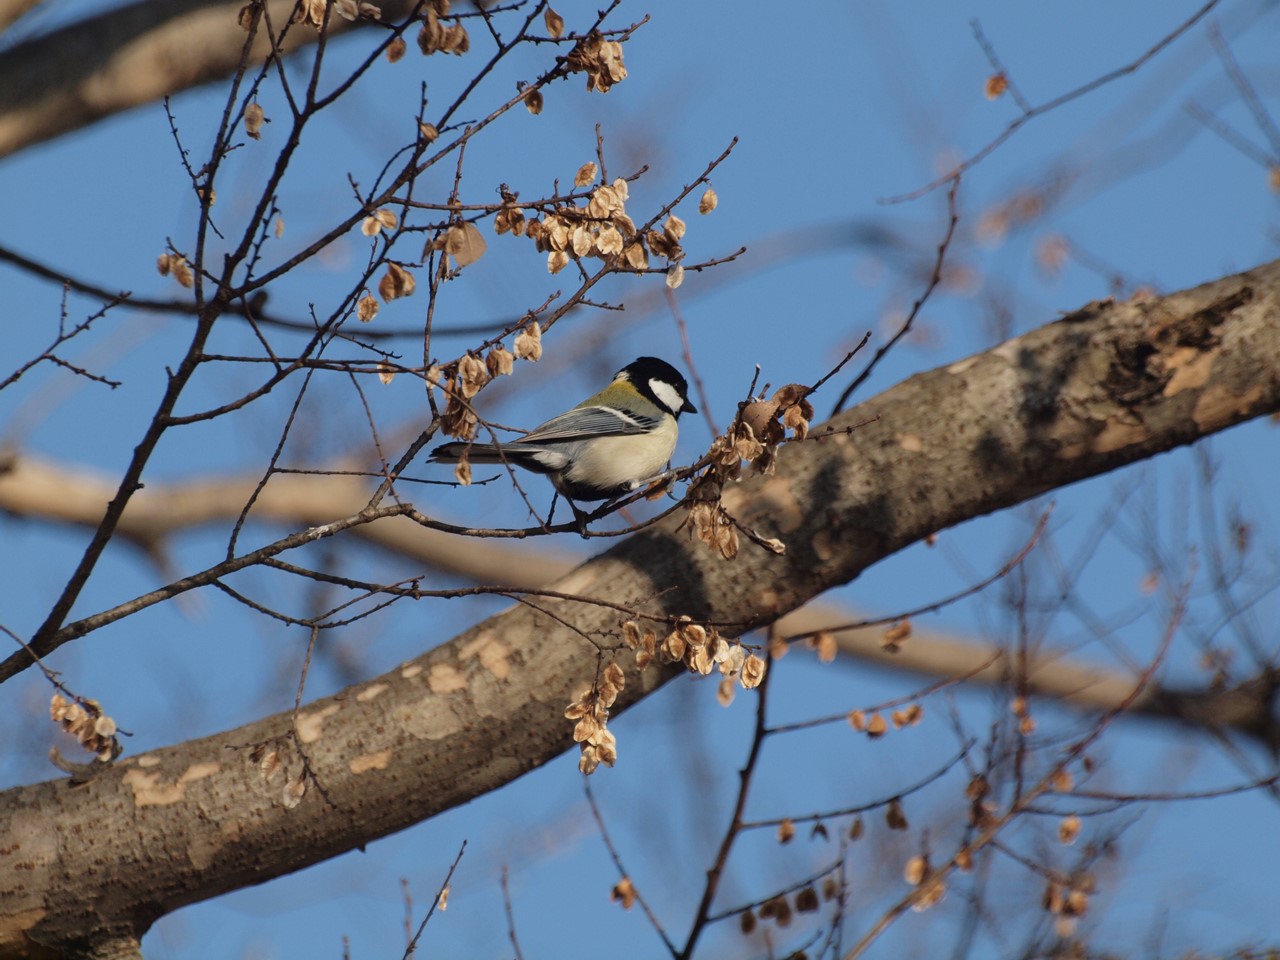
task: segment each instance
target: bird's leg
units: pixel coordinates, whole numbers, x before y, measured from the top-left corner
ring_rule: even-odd
[[[585,539],[587,538],[587,524],[595,515],[582,511],[571,498],[566,497],[566,502],[568,502],[574,513],[577,529],[580,535]]]
[[[559,497],[559,491],[555,490],[553,494],[553,498],[547,517],[545,526],[551,526],[553,522],[554,513]]]

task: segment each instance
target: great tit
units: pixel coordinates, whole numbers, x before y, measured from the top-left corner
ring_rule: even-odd
[[[433,462],[456,463],[465,456],[471,463],[507,463],[549,476],[556,489],[570,501],[581,526],[584,516],[572,502],[610,500],[633,491],[661,475],[674,450],[678,434],[677,419],[682,412],[698,413],[687,397],[688,384],[683,376],[668,362],[654,357],[640,357],[617,372],[609,386],[569,410],[539,425],[527,435],[500,445],[456,440],[437,447],[428,456]]]

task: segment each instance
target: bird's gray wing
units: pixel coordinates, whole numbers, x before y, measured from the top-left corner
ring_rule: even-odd
[[[527,435],[518,439],[515,443],[540,443],[579,440],[597,436],[640,434],[650,431],[660,423],[659,419],[642,415],[630,410],[598,406],[585,406],[575,408],[540,425]]]

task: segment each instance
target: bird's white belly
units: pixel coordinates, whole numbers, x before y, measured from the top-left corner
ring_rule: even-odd
[[[669,419],[648,437],[624,436],[597,438],[575,457],[574,463],[558,478],[557,486],[562,486],[568,496],[573,496],[572,488],[577,485],[587,485],[609,491],[605,496],[613,496],[625,491],[637,482],[647,480],[659,474],[670,459],[675,447],[678,430],[674,420]]]

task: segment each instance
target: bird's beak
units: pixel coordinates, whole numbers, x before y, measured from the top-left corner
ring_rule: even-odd
[[[693,414],[697,414],[698,412],[697,408],[685,397],[682,408],[682,412]]]

